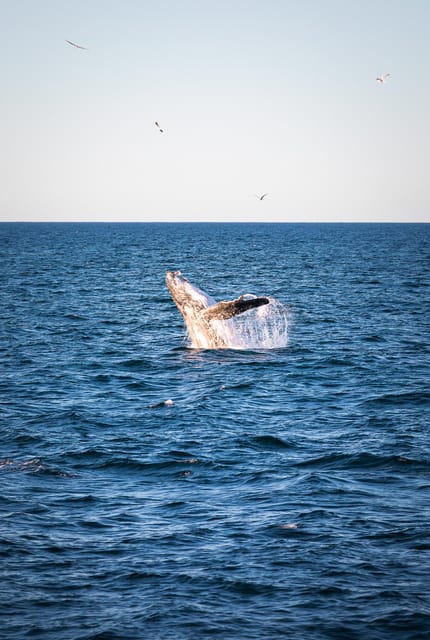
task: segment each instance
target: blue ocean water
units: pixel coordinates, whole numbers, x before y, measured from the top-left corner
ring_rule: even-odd
[[[42,640],[239,639],[428,639],[430,632],[430,475],[429,410],[430,226],[410,224],[5,224],[0,224],[0,390],[0,472],[1,638]],[[230,299],[242,293],[273,296],[290,310],[288,345],[280,349],[194,350],[187,345],[183,322],[164,285],[166,269],[181,269],[191,281],[217,299]]]

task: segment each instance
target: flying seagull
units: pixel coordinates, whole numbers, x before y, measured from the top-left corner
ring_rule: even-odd
[[[381,84],[386,82],[388,78],[392,74],[388,73],[385,73],[376,78],[376,81]]]
[[[155,124],[160,132],[163,133],[164,131],[160,126],[158,122],[156,120]]]
[[[256,196],[261,202],[268,194],[269,193],[265,193],[261,195],[259,195],[255,194],[255,198]]]
[[[65,40],[67,43],[76,48],[80,49],[87,50],[87,48],[79,45],[75,43],[68,40]]]

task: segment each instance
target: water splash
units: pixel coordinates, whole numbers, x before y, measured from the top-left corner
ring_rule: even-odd
[[[288,332],[290,316],[288,309],[276,299],[269,297],[269,304],[249,310],[228,320],[212,320],[211,325],[212,329],[221,339],[225,348],[245,350],[268,349],[276,349],[286,347],[288,342]],[[200,331],[197,326],[189,337],[193,348],[211,348],[211,341],[205,331]],[[257,297],[251,294],[247,294],[247,298]]]

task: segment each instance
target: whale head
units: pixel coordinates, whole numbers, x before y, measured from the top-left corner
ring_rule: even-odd
[[[215,300],[210,296],[195,286],[191,284],[187,278],[179,271],[167,271],[166,276],[166,285],[178,309],[186,321],[197,316],[205,309],[215,304]]]
[[[215,304],[215,300],[203,291],[191,284],[187,278],[179,271],[167,271],[166,276],[166,285],[174,302],[183,318],[190,338],[193,345],[200,347],[209,347],[213,339],[209,337],[210,330],[203,316],[204,311]]]

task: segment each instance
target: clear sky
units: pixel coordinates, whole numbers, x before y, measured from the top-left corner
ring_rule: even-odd
[[[123,0],[0,0],[1,59],[0,142],[0,220],[121,221],[430,221],[429,141],[430,137],[430,0]],[[389,71],[391,75],[385,84],[376,83],[376,76]],[[81,50],[66,44],[66,38],[89,49]],[[270,193],[262,202],[253,194]],[[157,131],[156,120],[165,131]]]

